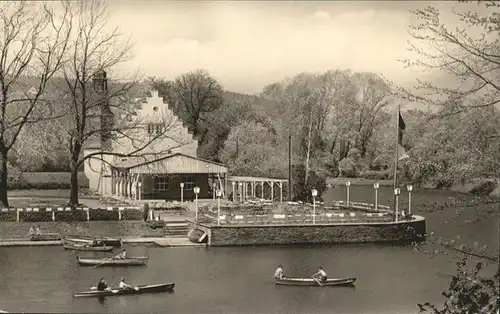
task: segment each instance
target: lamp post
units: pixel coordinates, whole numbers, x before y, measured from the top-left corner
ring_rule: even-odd
[[[377,212],[378,208],[378,190],[380,186],[378,182],[377,183],[373,183],[375,184],[373,185],[375,190],[375,209]]]
[[[218,189],[216,193],[217,195],[217,211],[218,215],[217,220],[218,226],[220,226],[220,198],[222,194],[220,190]]]
[[[183,203],[183,193],[184,183],[181,182],[180,184],[181,194],[181,203]]]
[[[318,191],[316,189],[312,189],[311,191],[313,199],[313,224],[315,224],[316,208],[315,201],[316,195],[317,197]]]
[[[194,190],[195,196],[195,218],[197,222],[198,220],[198,195],[200,191],[200,188],[198,187],[194,187],[193,192]]]
[[[348,181],[344,184],[346,185],[347,201],[347,207],[351,206],[350,205],[350,192],[349,194],[350,190],[351,183],[352,182]]]
[[[235,196],[236,198],[235,193],[235,188],[236,182],[232,181],[232,192],[233,196],[232,199],[233,197],[233,202],[235,202]]]
[[[395,190],[394,188],[395,200],[395,220],[397,223],[398,219],[399,211],[398,213],[399,202],[400,188],[396,188]]]
[[[411,185],[407,185],[407,189],[409,197],[408,202],[408,215],[411,215],[411,195],[413,188],[413,186]]]
[[[242,184],[241,182],[238,184],[239,188],[240,202],[243,202],[243,193]]]

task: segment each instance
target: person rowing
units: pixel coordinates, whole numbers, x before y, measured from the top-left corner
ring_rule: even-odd
[[[126,259],[126,250],[123,248],[119,254],[112,258],[113,259]]]
[[[126,278],[122,277],[120,283],[119,281],[119,285],[118,285],[120,289],[133,289],[137,291],[139,291],[139,288],[137,287],[131,286],[125,283],[125,279]]]
[[[97,290],[102,291],[106,290],[108,288],[107,283],[104,277],[102,278],[101,278],[97,285]]]
[[[275,272],[274,277],[274,278],[278,280],[282,280],[284,278],[282,265],[279,265]]]
[[[325,282],[327,279],[327,275],[325,271],[324,271],[322,266],[320,266],[317,272],[310,277],[320,280],[319,281]]]

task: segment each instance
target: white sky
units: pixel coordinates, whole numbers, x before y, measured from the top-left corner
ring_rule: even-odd
[[[122,32],[130,37],[134,46],[134,57],[131,70],[140,70],[143,75],[172,79],[179,74],[199,68],[207,69],[229,91],[252,93],[259,92],[266,85],[301,72],[322,72],[328,69],[350,69],[354,71],[382,73],[388,78],[400,84],[406,85],[414,81],[417,72],[405,68],[396,60],[410,57],[407,51],[408,27],[414,20],[409,10],[433,4],[443,9],[443,19],[448,19],[456,2],[374,1],[366,2],[314,1],[294,2],[266,1],[262,2],[224,1],[217,2],[203,1],[124,1],[112,0],[107,3],[111,16],[110,25],[119,27]]]

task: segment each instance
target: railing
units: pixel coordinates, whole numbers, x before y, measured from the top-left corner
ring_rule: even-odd
[[[27,221],[31,222],[50,221],[87,221],[110,220],[139,220],[143,219],[143,211],[137,207],[117,207],[95,208],[80,207],[76,208],[66,207],[48,207],[44,208],[36,207],[27,207],[25,208],[4,208],[0,209],[0,221]]]
[[[230,214],[222,214],[219,220],[221,225],[250,225],[281,224],[313,224],[313,214],[264,214],[260,215]],[[314,218],[316,224],[327,224],[350,223],[372,223],[389,222],[393,221],[393,215],[389,213],[351,213],[326,213],[316,214]],[[204,217],[208,218],[213,223],[217,223],[218,220],[216,215],[204,214]]]

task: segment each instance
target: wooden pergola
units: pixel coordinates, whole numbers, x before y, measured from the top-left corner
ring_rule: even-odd
[[[240,198],[239,200],[242,201],[246,200],[249,197],[255,198],[257,197],[256,193],[257,187],[261,186],[261,193],[260,197],[265,200],[264,188],[267,184],[270,188],[270,199],[274,201],[274,188],[276,184],[279,188],[280,202],[284,201],[283,200],[283,184],[289,181],[285,179],[281,179],[261,177],[235,176],[228,176],[227,179],[231,186],[227,188],[228,192],[232,188],[233,197],[232,201],[236,201],[236,194],[239,194]]]

